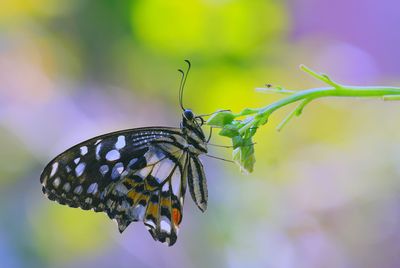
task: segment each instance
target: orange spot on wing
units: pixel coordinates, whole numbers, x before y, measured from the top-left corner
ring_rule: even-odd
[[[161,205],[162,206],[166,208],[170,208],[171,206],[171,200],[168,198],[162,198],[160,203]]]
[[[131,186],[132,187],[134,187],[137,183],[134,182],[132,178],[126,177],[124,181],[124,183],[125,183]]]
[[[136,204],[141,194],[133,190],[132,190],[128,192],[127,195],[133,202],[133,204]]]
[[[173,208],[172,213],[172,219],[174,224],[178,226],[180,223],[182,218],[181,215],[180,211],[176,208]]]
[[[155,218],[157,217],[158,213],[158,204],[154,203],[149,202],[151,203],[148,205],[147,214],[153,216]]]

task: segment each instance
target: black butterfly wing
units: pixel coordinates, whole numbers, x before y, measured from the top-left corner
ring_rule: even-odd
[[[186,188],[186,171],[188,163],[187,141],[183,137],[180,129],[155,127],[134,129],[116,132],[90,139],[69,149],[55,158],[47,165],[42,174],[40,180],[43,186],[43,191],[50,199],[69,206],[106,212],[110,218],[117,220],[121,232],[133,221],[144,221],[154,239],[165,242],[171,245],[176,242],[176,235],[182,216],[183,201]]]

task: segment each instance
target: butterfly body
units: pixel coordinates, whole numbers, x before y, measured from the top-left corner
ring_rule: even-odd
[[[160,127],[137,128],[115,132],[93,138],[74,146],[54,158],[45,168],[40,178],[43,192],[50,200],[73,207],[79,207],[86,210],[91,209],[97,212],[105,212],[112,219],[117,221],[119,230],[121,234],[131,222],[143,221],[154,239],[172,245],[176,242],[177,235],[182,218],[183,205],[187,185],[194,201],[201,211],[205,211],[207,207],[207,186],[203,167],[198,156],[207,153],[207,143],[199,121],[190,110],[185,110],[180,128]]]

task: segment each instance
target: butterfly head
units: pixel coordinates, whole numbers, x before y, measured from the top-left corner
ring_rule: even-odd
[[[189,109],[185,109],[183,113],[183,118],[187,120],[193,120],[194,116],[193,112]]]
[[[204,119],[200,116],[195,116],[191,109],[184,109],[182,116],[182,126],[185,127],[191,127],[189,126],[200,128],[204,123]]]

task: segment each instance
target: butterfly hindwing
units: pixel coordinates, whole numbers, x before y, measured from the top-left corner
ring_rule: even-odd
[[[176,242],[179,225],[182,218],[182,210],[185,191],[184,182],[182,176],[187,157],[187,153],[181,150],[169,152],[164,151],[157,145],[149,146],[149,151],[144,155],[147,161],[148,165],[144,168],[131,175],[126,176],[113,187],[116,188],[122,188],[125,193],[120,201],[121,204],[128,204],[120,206],[116,205],[107,212],[110,218],[116,219],[121,232],[133,221],[143,221],[145,225],[154,239],[172,245]],[[115,191],[111,191],[113,196]]]

